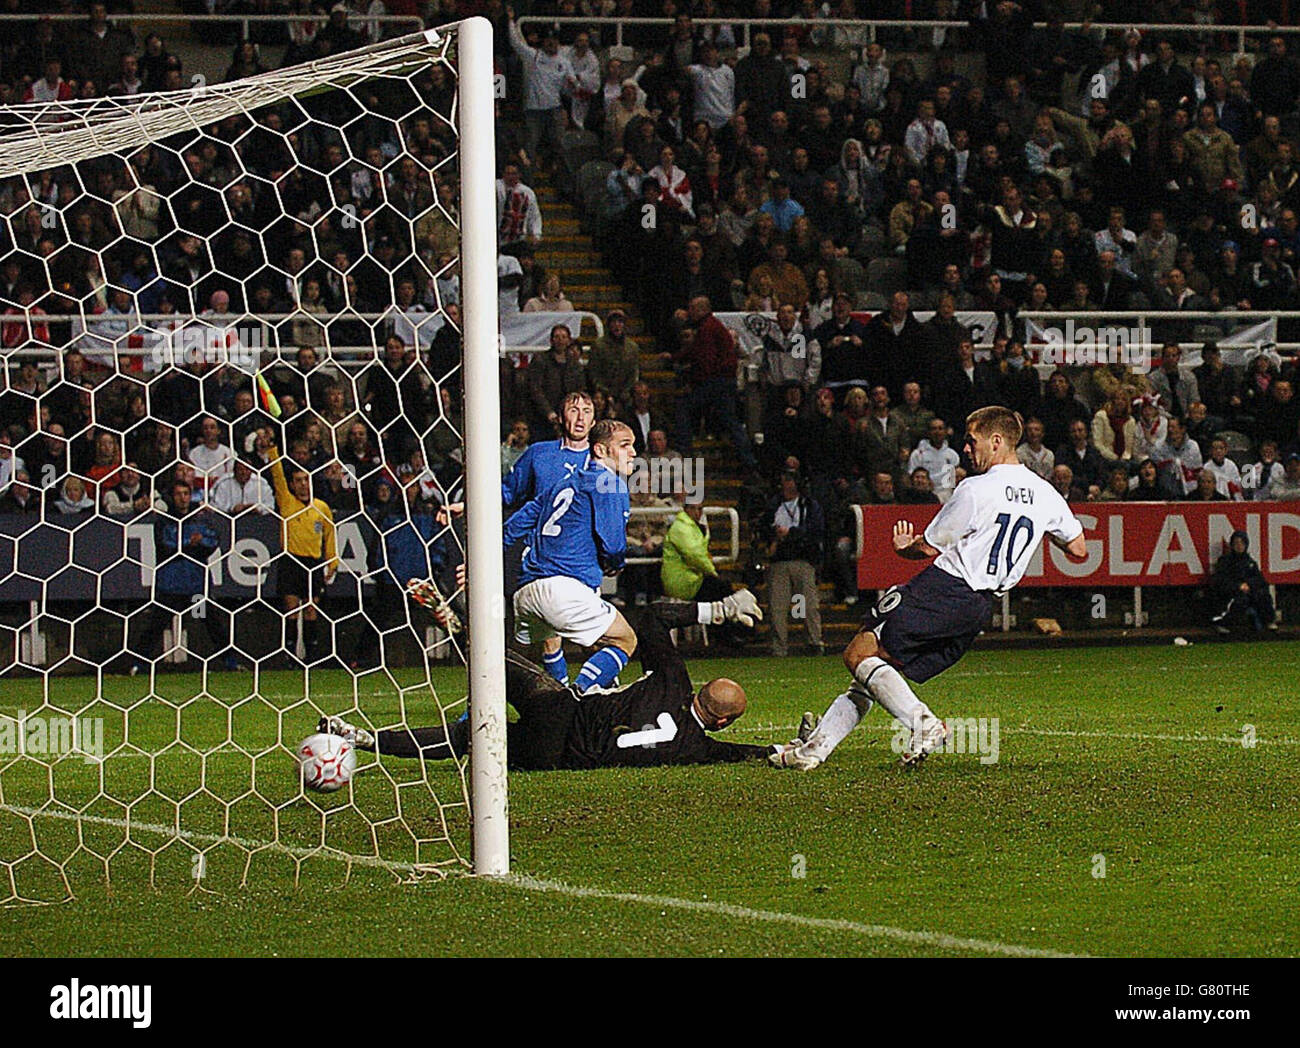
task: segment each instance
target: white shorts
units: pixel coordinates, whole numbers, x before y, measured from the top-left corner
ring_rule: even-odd
[[[556,635],[584,647],[589,647],[607,633],[618,613],[616,608],[602,598],[599,592],[572,578],[558,576],[534,580],[522,587],[514,594],[513,603],[516,619],[516,639],[522,643],[539,642]]]

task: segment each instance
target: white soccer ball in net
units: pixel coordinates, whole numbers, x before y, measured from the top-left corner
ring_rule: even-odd
[[[356,768],[356,751],[352,743],[337,735],[319,733],[308,736],[297,747],[296,754],[304,787],[321,792],[334,792],[349,782]]]

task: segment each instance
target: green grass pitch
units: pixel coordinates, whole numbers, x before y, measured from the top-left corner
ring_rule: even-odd
[[[61,873],[41,856],[59,859],[77,895],[69,902],[6,908],[6,955],[319,955],[325,940],[346,955],[976,955],[1036,952],[1102,955],[1293,955],[1300,946],[1300,832],[1300,705],[1295,688],[1300,643],[976,652],[919,692],[942,717],[998,719],[998,760],[984,764],[977,753],[939,753],[914,773],[899,769],[886,716],[876,709],[823,767],[807,775],[759,765],[516,775],[511,780],[513,882],[498,884],[459,875],[469,838],[457,767],[387,759],[358,773],[352,791],[303,800],[283,738],[289,745],[315,728],[299,676],[269,673],[251,701],[251,677],[215,676],[209,698],[194,675],[159,677],[161,701],[147,701],[147,681],[105,678],[106,698],[130,710],[130,750],[97,766],[73,757],[48,765],[0,754],[0,870],[24,896],[60,895]],[[722,737],[764,742],[788,740],[805,708],[821,712],[847,679],[837,658],[693,660],[694,679],[731,675],[748,687],[751,711]],[[428,721],[434,709],[417,678],[363,677],[358,701],[373,723]],[[352,679],[334,672],[310,680],[316,706],[341,713],[352,705]],[[41,682],[9,679],[0,693],[0,714],[40,713]],[[51,701],[80,709],[94,681],[63,677],[51,683]],[[463,671],[435,671],[444,703],[463,695]],[[50,817],[50,791],[91,818]],[[104,706],[108,747],[121,742],[122,715]],[[418,860],[453,872],[413,878],[403,864]],[[158,828],[175,825],[178,810],[184,840],[171,842]]]

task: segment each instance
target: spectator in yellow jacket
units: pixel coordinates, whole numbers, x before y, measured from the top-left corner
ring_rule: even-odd
[[[687,503],[675,517],[664,539],[661,575],[665,595],[679,600],[710,602],[724,599],[732,593],[731,587],[720,579],[709,552],[707,526],[701,526],[703,505]]]

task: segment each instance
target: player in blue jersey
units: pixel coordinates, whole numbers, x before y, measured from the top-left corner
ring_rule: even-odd
[[[589,465],[557,480],[508,520],[505,531],[506,547],[523,537],[527,542],[520,573],[521,585],[513,597],[518,640],[521,626],[533,640],[545,639],[548,648],[565,638],[584,647],[599,647],[580,671],[574,686],[579,693],[614,682],[636,649],[636,635],[621,613],[599,594],[603,575],[616,573],[624,566],[630,501],[626,478],[631,474],[635,455],[634,434],[628,425],[603,419],[591,428]],[[547,658],[547,670],[559,679]]]
[[[508,516],[548,488],[570,468],[580,469],[586,467],[589,456],[589,434],[594,421],[594,406],[592,398],[586,392],[572,392],[565,397],[560,411],[564,435],[562,439],[536,442],[529,447],[502,481],[503,510]]]
[[[587,392],[575,391],[565,396],[560,409],[561,424],[564,435],[561,439],[533,443],[503,480],[503,511],[506,518],[572,471],[585,468],[590,458],[589,435],[594,419],[594,401]],[[543,661],[549,673],[562,683],[568,683],[568,669],[559,636],[550,636],[543,642]],[[511,593],[519,587],[518,572],[522,555],[522,546],[507,544],[505,593]],[[516,631],[521,643],[528,644],[530,640],[526,627]]]
[[[580,391],[568,394],[562,403],[561,414],[564,438],[537,442],[530,445],[502,481],[503,511],[506,517],[530,501],[571,468],[579,469],[585,467],[589,458],[589,433],[594,420],[594,402],[589,394]],[[460,516],[464,511],[464,503],[457,502],[445,507],[444,516]]]
[[[507,518],[573,470],[585,468],[589,459],[589,435],[594,419],[594,402],[587,392],[578,391],[567,394],[559,411],[564,438],[532,443],[502,481],[503,514]],[[549,673],[562,683],[567,683],[568,670],[559,636],[549,636],[543,644],[543,661]],[[510,594],[517,588],[522,545],[506,543],[505,593]],[[444,524],[464,513],[464,503],[456,502],[440,510],[439,521]],[[529,644],[526,630],[517,630],[520,643]],[[429,580],[420,580],[421,587],[430,585]]]

